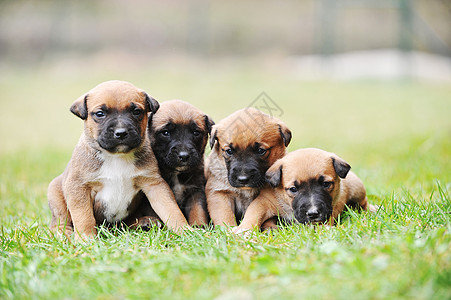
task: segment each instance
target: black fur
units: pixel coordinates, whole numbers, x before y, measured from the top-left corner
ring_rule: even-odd
[[[207,131],[200,128],[194,121],[187,125],[180,124],[176,124],[169,122],[161,129],[155,132],[150,132],[153,150],[157,160],[161,174],[173,191],[178,204],[186,218],[188,218],[192,205],[199,200],[205,211],[207,211],[206,205],[205,186],[206,181],[204,173],[204,153],[205,147],[212,124],[207,117],[206,123],[208,121]]]
[[[303,224],[310,223],[323,223],[330,219],[332,212],[332,197],[324,186],[324,180],[322,176],[318,179],[311,179],[307,182],[295,183],[295,187],[297,188],[297,192],[294,193],[295,197],[292,203],[295,218],[298,222]]]
[[[337,174],[340,178],[345,178],[347,175],[351,168],[351,166],[347,163],[339,158],[337,159],[333,157],[332,158],[333,166]]]
[[[268,170],[266,174],[266,180],[271,186],[275,188],[276,187],[281,183],[282,177],[282,173],[283,165],[279,165],[281,166],[277,169],[273,171],[271,169],[271,172]]]
[[[146,112],[137,108],[135,104],[132,103],[125,111],[119,111],[116,109],[109,108],[104,104],[99,110],[91,112],[91,115],[94,121],[99,124],[99,129],[97,141],[101,148],[113,153],[120,152],[125,153],[141,145],[142,141],[142,135],[141,122],[144,117]]]
[[[265,153],[263,155],[258,153],[260,146],[257,142],[253,146],[245,149],[235,148],[231,145],[232,154],[231,155],[226,152],[223,154],[228,172],[228,180],[231,186],[238,188],[246,187],[255,188],[261,188],[265,182],[265,173],[270,166],[268,162],[265,158],[269,155],[269,150]]]

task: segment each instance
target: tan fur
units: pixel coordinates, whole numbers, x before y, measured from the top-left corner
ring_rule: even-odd
[[[291,220],[294,218],[293,214],[292,203],[294,199],[286,190],[293,186],[295,181],[301,183],[320,176],[324,176],[326,181],[334,181],[333,187],[329,192],[332,198],[332,215],[330,219],[330,225],[334,222],[343,211],[345,205],[356,204],[360,209],[374,212],[378,209],[367,202],[365,187],[362,182],[351,170],[344,179],[340,178],[333,167],[332,158],[345,162],[335,154],[318,149],[312,148],[306,149],[300,149],[292,152],[276,162],[268,169],[267,174],[270,175],[281,170],[282,174],[281,183],[274,189],[269,188],[261,192],[259,196],[248,209],[242,223],[235,232],[241,232],[253,229],[255,227],[260,227],[263,222],[274,216],[279,216],[287,220]]]
[[[142,190],[147,197],[152,207],[161,219],[172,229],[178,229],[188,224],[176,203],[173,195],[165,181],[160,176],[157,163],[150,146],[146,131],[147,121],[146,115],[140,123],[142,139],[142,144],[129,153],[109,154],[99,146],[96,140],[98,136],[98,124],[91,118],[91,113],[103,105],[120,111],[129,106],[131,101],[144,111],[146,107],[146,93],[129,83],[121,81],[108,81],[99,85],[75,101],[71,110],[76,114],[83,115],[84,102],[86,102],[87,110],[84,131],[64,172],[50,183],[48,190],[48,196],[49,206],[52,212],[51,229],[60,230],[69,235],[75,230],[76,241],[85,236],[89,237],[96,234],[95,226],[100,222],[95,219],[95,210],[100,208],[94,205],[94,200],[97,193],[102,190],[102,184],[99,180],[101,166],[113,155],[131,163],[134,188],[138,191]]]
[[[266,158],[270,165],[285,155],[286,148],[291,138],[291,132],[284,123],[280,120],[263,113],[255,108],[247,108],[238,111],[227,117],[212,128],[212,137],[217,137],[214,142],[213,149],[207,160],[206,167],[206,174],[207,178],[206,191],[208,210],[214,225],[219,225],[236,226],[235,211],[245,211],[260,192],[260,188],[236,188],[231,186],[228,181],[227,174],[227,170],[223,152],[229,146],[239,147],[241,149],[251,147],[257,142],[266,148],[271,148],[270,154]]]

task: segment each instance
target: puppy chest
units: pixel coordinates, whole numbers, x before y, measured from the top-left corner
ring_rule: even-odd
[[[95,201],[100,202],[103,214],[108,222],[114,222],[122,220],[128,216],[128,209],[133,199],[139,190],[136,187],[134,183],[134,178],[138,175],[135,167],[133,163],[121,158],[112,158],[105,160],[100,172],[98,180],[102,186],[95,196]]]

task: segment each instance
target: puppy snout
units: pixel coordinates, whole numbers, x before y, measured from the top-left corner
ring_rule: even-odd
[[[320,212],[319,211],[316,207],[313,207],[309,209],[306,214],[307,214],[307,216],[310,220],[314,220],[318,218],[320,216]]]
[[[125,139],[128,135],[129,134],[127,129],[123,128],[118,128],[114,130],[114,138],[121,140]]]
[[[250,177],[246,175],[240,175],[238,176],[237,177],[237,181],[241,184],[243,185],[249,183],[250,179]]]
[[[185,162],[188,161],[189,157],[189,153],[186,151],[181,151],[178,153],[178,157],[181,162]]]

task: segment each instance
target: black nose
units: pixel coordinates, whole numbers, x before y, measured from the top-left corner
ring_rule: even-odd
[[[127,137],[128,136],[128,132],[127,129],[123,128],[119,128],[114,131],[114,137],[117,139],[123,139]]]
[[[187,161],[189,157],[189,153],[185,151],[182,151],[178,153],[178,157],[181,162],[185,162]]]
[[[307,211],[307,217],[312,220],[313,220],[319,217],[320,214],[319,213],[318,209],[315,207],[311,208]]]
[[[240,175],[237,177],[237,181],[241,184],[247,184],[249,182],[250,178],[248,176],[244,175]]]

